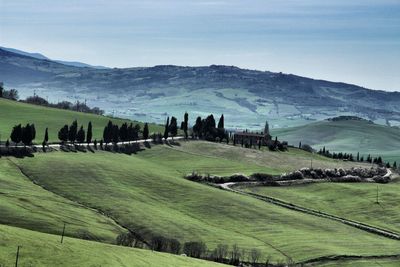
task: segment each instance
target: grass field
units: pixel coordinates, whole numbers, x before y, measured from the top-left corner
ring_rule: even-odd
[[[364,155],[364,159],[369,154],[375,157],[382,156],[384,160],[392,162],[396,160],[400,162],[400,129],[371,123],[367,121],[346,120],[342,121],[322,121],[292,128],[278,129],[272,130],[272,134],[280,137],[280,139],[285,140],[294,145],[298,145],[300,141],[304,144],[308,144],[318,149],[324,146],[331,151],[353,153],[354,155],[358,152]]]
[[[125,266],[136,267],[158,267],[160,266],[173,267],[179,266],[186,267],[226,266],[211,262],[203,261],[192,258],[163,253],[153,252],[149,250],[136,249],[110,245],[102,243],[71,238],[65,238],[63,244],[60,243],[60,237],[54,235],[41,233],[9,226],[0,225],[0,266],[15,266],[15,258],[17,246],[21,246],[20,250],[19,265],[23,267],[52,266],[68,267],[73,266],[98,267],[115,267]]]
[[[267,195],[293,203],[302,206],[318,210],[345,218],[363,222],[368,224],[397,232],[400,232],[400,181],[387,184],[355,183],[320,183],[303,185],[286,187],[252,187],[245,189],[261,195]],[[376,202],[376,192],[378,186],[379,205]]]
[[[33,183],[21,173],[19,169],[9,160],[5,158],[0,158],[0,224],[6,224],[28,229],[49,233],[60,234],[63,228],[63,223],[67,224],[66,235],[82,238],[88,238],[110,243],[114,243],[117,235],[125,230],[106,217],[98,213],[50,192]]]
[[[399,252],[400,244],[396,241],[373,235],[339,223],[289,210],[251,198],[188,181],[182,178],[183,174],[194,169],[200,172],[223,174],[238,172],[250,173],[255,171],[276,172],[297,168],[304,156],[302,151],[292,151],[287,154],[282,169],[266,156],[264,161],[251,163],[237,159],[234,152],[229,153],[230,148],[242,155],[253,154],[251,150],[222,145],[215,145],[208,147],[206,142],[182,142],[180,147],[157,146],[132,156],[107,152],[87,153],[73,153],[57,152],[45,154],[36,154],[34,158],[13,159],[31,178],[51,191],[66,198],[78,201],[114,217],[121,223],[145,235],[150,232],[176,238],[182,241],[203,240],[211,249],[219,243],[232,244],[236,243],[244,249],[259,248],[263,253],[263,257],[270,256],[275,260],[286,260],[287,255],[296,261],[327,255],[341,254],[360,255],[393,254]],[[319,161],[326,166],[339,164],[324,158]],[[228,150],[226,158],[217,156],[221,149]],[[197,151],[202,144],[205,151]],[[272,152],[259,152],[270,156]]]
[[[78,122],[78,126],[83,125],[85,130],[87,128],[88,122],[91,121],[93,126],[93,139],[102,139],[102,136],[104,127],[110,119],[117,124],[121,124],[124,122],[130,122],[126,120],[117,119],[85,113],[45,107],[12,101],[0,98],[0,112],[1,116],[0,123],[0,129],[1,141],[5,141],[10,135],[13,126],[20,123],[24,125],[28,123],[34,123],[36,130],[36,138],[33,142],[41,143],[44,137],[44,131],[47,126],[49,129],[49,141],[53,142],[54,141],[58,142],[58,132],[61,127],[66,124],[70,125],[75,118]],[[162,132],[163,127],[153,124],[149,125],[150,132]],[[143,123],[139,123],[141,126],[143,129]]]

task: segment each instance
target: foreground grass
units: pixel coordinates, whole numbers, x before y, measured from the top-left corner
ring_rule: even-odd
[[[110,243],[114,243],[118,234],[126,231],[108,218],[96,212],[48,191],[35,184],[23,175],[17,167],[9,160],[5,158],[0,158],[0,224],[5,224],[38,231],[57,234],[61,234],[65,222],[66,224],[66,235],[75,237],[102,241]]]
[[[400,232],[400,181],[387,184],[361,183],[320,183],[303,185],[286,187],[252,187],[245,189],[261,195],[267,195],[299,205],[339,216],[397,232]],[[379,194],[379,204],[376,203],[376,198],[377,186]]]
[[[179,266],[186,267],[225,266],[216,263],[198,260],[192,258],[163,253],[159,253],[148,250],[129,248],[71,238],[65,238],[63,244],[60,243],[60,237],[54,235],[46,234],[4,225],[0,225],[0,266],[14,266],[16,250],[17,246],[22,246],[20,250],[19,266],[58,266],[62,267],[77,266],[94,267],[105,266],[109,267],[118,266],[143,267],[152,267],[167,266],[172,267]]]
[[[58,141],[58,132],[61,127],[66,124],[71,124],[73,120],[77,119],[79,126],[82,125],[87,129],[88,122],[91,121],[93,126],[93,139],[102,140],[103,129],[110,119],[115,123],[120,125],[124,122],[130,122],[130,121],[91,114],[60,109],[50,108],[18,102],[0,98],[0,112],[1,116],[0,123],[0,127],[1,141],[5,141],[10,135],[13,126],[20,123],[24,125],[28,123],[34,123],[36,130],[36,138],[33,142],[41,143],[44,137],[44,132],[46,127],[49,127],[49,141],[53,142]],[[149,124],[150,132],[162,132],[162,127],[154,124]],[[142,129],[143,127],[143,123],[139,123]]]
[[[286,261],[288,256],[296,261],[327,255],[369,255],[398,253],[400,244],[396,241],[373,235],[339,223],[286,209],[251,198],[182,179],[182,174],[193,169],[203,172],[224,174],[233,172],[282,171],[274,162],[265,160],[264,164],[251,164],[245,161],[234,160],[232,156],[222,157],[213,156],[220,149],[232,149],[246,155],[248,150],[215,144],[216,152],[210,147],[204,150],[209,154],[203,156],[198,150],[199,142],[187,142],[178,147],[158,146],[131,156],[106,152],[86,153],[71,153],[57,152],[46,154],[36,154],[34,158],[13,159],[31,178],[51,191],[70,199],[78,201],[114,217],[122,224],[145,236],[150,236],[151,233],[179,239],[181,242],[203,240],[211,249],[220,243],[231,245],[237,243],[243,249],[258,248],[263,252],[263,260],[269,255],[275,260]],[[297,168],[296,155],[286,156],[286,166],[290,166],[293,159],[293,168]],[[321,164],[337,164],[337,162],[321,160]]]

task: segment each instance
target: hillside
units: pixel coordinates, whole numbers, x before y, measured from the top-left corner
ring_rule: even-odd
[[[27,104],[0,98],[0,112],[1,116],[0,123],[0,131],[1,141],[5,141],[10,135],[13,126],[20,123],[23,125],[34,122],[37,134],[34,142],[41,144],[43,139],[46,126],[49,128],[49,142],[58,141],[58,132],[61,127],[66,124],[71,124],[73,120],[77,120],[79,125],[83,125],[86,130],[89,121],[91,121],[93,126],[93,139],[101,140],[102,138],[104,126],[111,120],[117,124],[121,124],[124,122],[130,122],[127,120],[118,119],[86,113],[72,111]],[[150,132],[161,132],[163,128],[160,126],[154,124],[150,124],[149,127]],[[143,129],[143,122],[132,122],[135,123],[139,123]]]
[[[385,161],[400,161],[400,129],[396,127],[391,127],[375,124],[365,120],[326,120],[318,122],[312,123],[302,126],[283,129],[274,129],[271,134],[279,136],[280,139],[290,141],[288,142],[296,146],[300,143],[311,145],[318,150],[324,146],[331,151],[353,153],[355,156],[358,152],[365,157],[369,154],[373,156],[382,156]]]
[[[52,192],[71,200],[79,202],[117,219],[120,224],[147,238],[155,234],[177,238],[182,242],[192,240],[203,240],[211,250],[219,243],[232,245],[236,243],[243,249],[259,248],[262,252],[264,257],[269,256],[275,261],[280,260],[286,261],[288,256],[295,261],[333,254],[360,254],[364,255],[379,254],[391,254],[398,250],[398,242],[370,234],[336,222],[303,214],[260,201],[185,180],[183,174],[196,170],[203,173],[229,174],[237,172],[282,172],[289,167],[280,168],[273,163],[243,163],[237,160],[238,155],[246,154],[249,158],[255,156],[252,150],[218,144],[198,152],[198,146],[209,144],[201,142],[184,142],[178,147],[155,146],[134,156],[101,152],[95,154],[58,152],[38,154],[34,158],[12,159],[29,178]],[[303,155],[295,149],[290,154],[276,153],[277,157],[285,160],[292,170],[297,168],[296,163],[302,165],[301,160],[309,161],[311,155]],[[338,162],[317,157],[314,162],[328,166],[337,166]],[[256,152],[265,154],[265,158],[274,157],[274,152]],[[228,153],[226,157],[216,156],[222,149]]]
[[[400,93],[369,90],[355,85],[317,80],[288,74],[248,70],[230,66],[183,67],[177,66],[158,66],[146,68],[106,69],[83,68],[64,65],[50,60],[35,58],[0,49],[0,80],[9,88],[17,88],[23,97],[33,94],[34,89],[40,95],[49,97],[49,101],[86,99],[89,105],[100,107],[110,114],[115,110],[118,116],[128,117],[142,121],[163,122],[167,115],[181,116],[186,110],[194,117],[212,113],[217,114],[224,113],[228,120],[227,128],[247,128],[260,130],[267,119],[274,128],[280,128],[305,124],[310,122],[340,115],[357,115],[384,124],[389,123],[396,125],[400,123]]]

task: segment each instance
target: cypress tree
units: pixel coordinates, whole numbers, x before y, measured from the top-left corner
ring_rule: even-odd
[[[143,131],[143,139],[147,140],[149,137],[149,132],[148,123],[145,123]]]
[[[16,147],[18,143],[22,141],[22,129],[21,124],[17,124],[19,125],[14,126],[11,133],[10,137],[11,139],[15,144]]]
[[[48,132],[48,128],[46,128],[45,131],[44,141],[47,145],[49,139]]]
[[[119,141],[119,129],[118,125],[113,125],[112,130],[112,136],[111,136],[113,144],[114,143],[118,143]]]
[[[77,137],[76,138],[78,143],[83,143],[85,140],[85,132],[83,128],[83,127],[82,125],[77,133]]]
[[[24,127],[22,129],[22,141],[25,147],[26,146],[31,144],[33,139],[32,138],[32,133],[33,133],[31,125],[29,123]]]
[[[68,139],[69,134],[68,133],[69,130],[68,125],[65,125],[59,130],[58,135],[59,140],[63,142],[63,143],[67,141]]]
[[[202,136],[201,132],[202,130],[202,120],[200,116],[198,117],[197,117],[195,125],[193,127],[193,131],[198,138],[201,138]]]
[[[394,169],[397,169],[397,162],[395,160],[392,166]],[[8,140],[7,139],[7,141],[8,141]]]
[[[134,139],[137,140],[139,139],[139,135],[141,128],[139,124],[135,124],[134,129]]]
[[[128,127],[127,131],[128,139],[129,141],[133,141],[135,136],[134,130],[135,131],[132,123],[130,123],[130,125]]]
[[[33,124],[30,125],[31,135],[31,139],[32,137],[31,141],[33,141],[36,137],[36,132],[35,125]]]
[[[189,113],[185,112],[184,117],[183,126],[183,130],[185,135],[185,139],[188,139],[188,114]]]
[[[128,139],[128,126],[126,122],[122,124],[119,130],[119,136],[121,141],[127,141]]]
[[[358,151],[357,156],[357,161],[360,161],[360,156]]]
[[[299,145],[299,149],[303,148],[302,147],[302,144],[300,140]]]
[[[172,116],[170,125],[169,126],[169,132],[171,135],[173,140],[173,136],[174,138],[177,134],[177,119],[173,116]]]
[[[88,124],[87,133],[86,140],[88,144],[92,142],[92,124],[90,120]]]
[[[166,140],[167,140],[169,131],[169,118],[168,116],[165,126],[163,138]]]
[[[218,125],[218,129],[224,129],[224,115],[222,114],[219,120]]]
[[[111,120],[110,119],[108,123],[105,127],[103,133],[103,139],[106,144],[106,145],[110,142],[112,141],[112,135],[113,129],[113,125]]]
[[[74,120],[72,124],[70,125],[68,133],[68,140],[72,143],[74,143],[76,139],[78,129],[77,120]]]

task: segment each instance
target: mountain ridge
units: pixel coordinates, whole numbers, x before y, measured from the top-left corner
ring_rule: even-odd
[[[74,100],[85,99],[92,104],[103,109],[109,114],[117,112],[118,116],[154,122],[163,122],[166,116],[181,116],[185,111],[189,111],[195,116],[204,116],[207,112],[224,113],[230,118],[228,127],[257,129],[263,125],[266,119],[270,120],[273,128],[294,126],[331,117],[353,115],[368,119],[381,124],[400,125],[400,93],[369,89],[351,84],[309,78],[296,75],[238,68],[234,66],[216,65],[193,67],[189,66],[161,65],[150,67],[117,68],[107,69],[84,68],[64,65],[51,60],[38,59],[0,49],[0,78],[6,85],[19,89],[23,97],[35,91],[40,94],[49,96],[50,100],[61,99]]]

